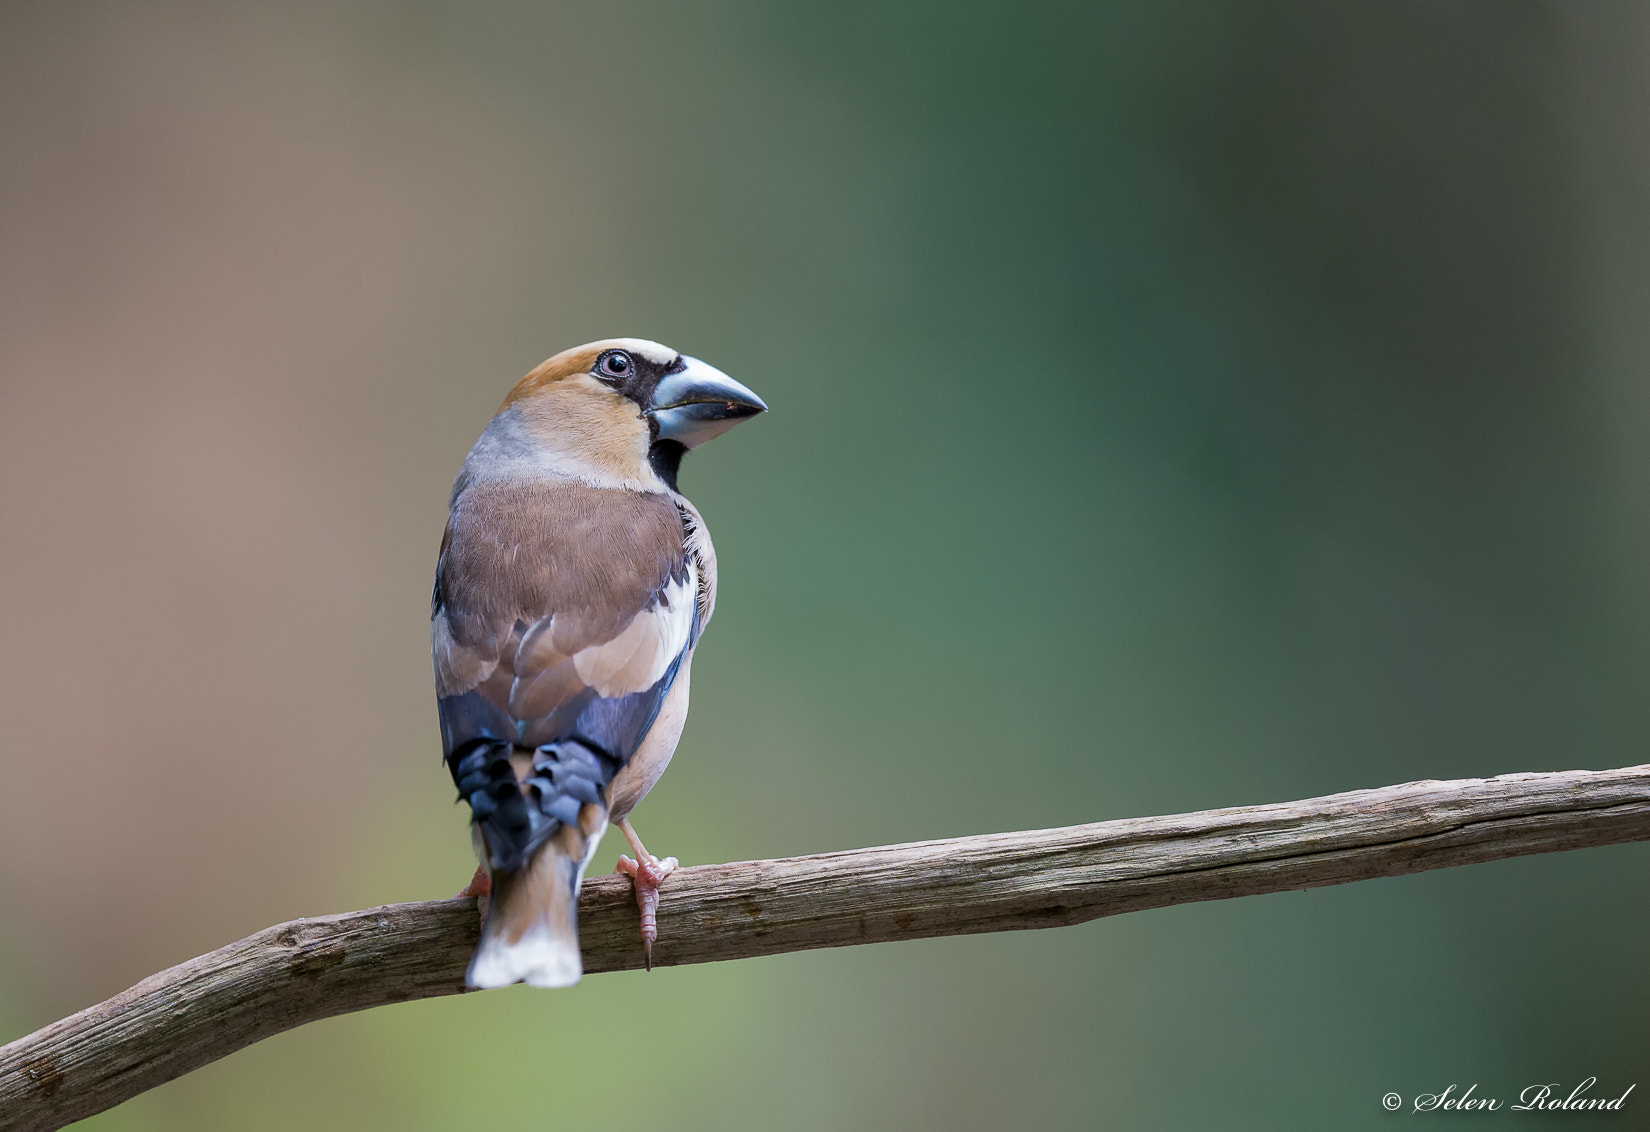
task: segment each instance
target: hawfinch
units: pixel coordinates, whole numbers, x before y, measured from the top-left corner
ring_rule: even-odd
[[[517,383],[466,458],[454,486],[433,589],[431,639],[444,756],[461,798],[470,806],[472,841],[481,866],[466,893],[490,897],[481,938],[466,975],[470,987],[573,985],[583,974],[575,913],[581,879],[609,822],[617,824],[637,857],[619,859],[635,885],[650,965],[659,884],[677,863],[649,854],[626,818],[667,768],[685,723],[693,651],[715,608],[716,556],[700,514],[676,488],[683,453],[767,408],[753,392],[706,363],[651,341],[617,338],[572,349],[547,360]]]

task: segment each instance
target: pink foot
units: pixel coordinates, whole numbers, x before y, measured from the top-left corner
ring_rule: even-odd
[[[659,888],[664,879],[679,866],[675,857],[661,859],[646,853],[639,862],[625,855],[619,856],[615,871],[631,877],[640,914],[641,930],[646,968],[651,971],[651,952],[658,935],[656,918],[659,899]]]
[[[456,898],[476,897],[480,916],[485,921],[490,904],[491,882],[490,876],[484,868],[478,865],[475,873],[466,887],[456,894]]]

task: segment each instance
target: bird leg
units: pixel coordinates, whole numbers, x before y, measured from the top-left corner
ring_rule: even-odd
[[[615,871],[631,877],[639,912],[646,969],[651,970],[651,952],[658,935],[656,922],[660,883],[679,866],[675,857],[660,859],[648,852],[626,818],[616,822],[636,856],[636,860],[622,854],[618,859]]]
[[[491,889],[492,888],[490,875],[483,866],[478,865],[474,875],[466,887],[456,894],[456,898],[476,897],[480,916],[484,923],[489,909]]]

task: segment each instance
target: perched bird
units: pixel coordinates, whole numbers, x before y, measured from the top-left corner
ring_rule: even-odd
[[[700,514],[676,488],[683,453],[767,408],[753,392],[713,367],[654,342],[624,338],[591,343],[551,357],[516,384],[469,454],[454,484],[432,595],[431,643],[445,761],[471,814],[472,841],[481,866],[466,893],[489,898],[482,935],[466,977],[472,987],[572,985],[582,974],[575,905],[583,875],[609,822],[617,824],[636,856],[619,858],[635,887],[650,966],[659,884],[677,863],[649,854],[626,818],[667,768],[685,723],[693,651],[715,608],[716,556]]]

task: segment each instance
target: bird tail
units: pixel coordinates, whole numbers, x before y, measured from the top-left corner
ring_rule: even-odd
[[[565,826],[539,848],[524,868],[514,873],[495,872],[489,910],[478,947],[469,966],[466,981],[471,988],[490,989],[523,982],[536,987],[565,987],[575,985],[583,975],[577,924],[577,897],[584,870],[595,847],[595,838],[587,839],[575,828]]]

